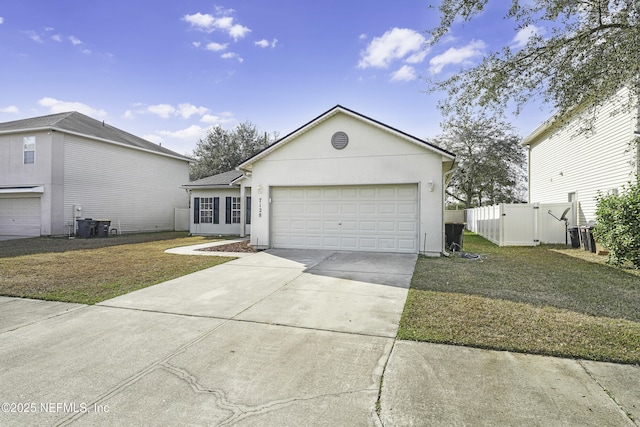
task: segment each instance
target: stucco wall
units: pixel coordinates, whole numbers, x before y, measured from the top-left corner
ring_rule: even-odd
[[[432,254],[440,253],[442,249],[442,159],[441,155],[373,125],[343,114],[337,114],[323,121],[253,164],[252,175],[252,220],[253,230],[251,241],[253,245],[268,246],[270,241],[270,189],[277,186],[317,186],[340,185],[400,184],[418,183],[420,219],[419,227],[420,251]],[[331,145],[331,136],[338,131],[347,132],[350,141],[344,149],[338,150]],[[434,191],[429,191],[428,181],[434,182]]]

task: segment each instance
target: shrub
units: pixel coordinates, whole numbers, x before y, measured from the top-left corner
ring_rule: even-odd
[[[597,222],[593,231],[596,239],[610,251],[608,262],[615,265],[620,265],[626,262],[631,262],[635,268],[640,268],[640,184],[636,178],[636,182],[623,187],[622,193],[605,195],[599,193],[597,197],[597,207],[596,212]]]

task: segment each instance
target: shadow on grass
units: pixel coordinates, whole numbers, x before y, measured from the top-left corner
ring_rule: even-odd
[[[154,232],[150,233],[141,233],[120,235],[103,238],[92,238],[86,239],[62,237],[42,237],[4,241],[0,241],[0,258],[47,253],[57,253],[70,251],[108,247],[130,244],[141,243],[182,238],[188,236],[188,232]],[[219,237],[202,237],[203,241],[210,240],[214,241],[222,239]]]

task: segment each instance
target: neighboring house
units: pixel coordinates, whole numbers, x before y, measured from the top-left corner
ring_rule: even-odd
[[[194,235],[241,235],[250,234],[251,214],[251,200],[250,191],[245,191],[245,202],[247,207],[245,211],[245,222],[241,221],[241,212],[240,185],[235,182],[244,175],[241,172],[234,170],[187,183],[182,187],[191,191],[191,208],[190,233]],[[244,232],[241,231],[244,226]]]
[[[338,105],[279,140],[238,166],[243,175],[233,182],[239,184],[236,194],[240,203],[239,218],[241,231],[247,222],[246,196],[250,194],[251,244],[258,248],[296,248],[439,254],[443,251],[444,239],[443,204],[446,181],[455,168],[455,155],[391,127]],[[203,208],[202,199],[197,210],[192,202],[192,219],[199,216],[202,226]],[[220,218],[222,223],[222,206],[218,205]]]
[[[43,235],[65,235],[74,231],[76,218],[108,219],[119,232],[174,230],[174,209],[188,207],[187,191],[179,187],[188,179],[189,158],[77,112],[68,112],[21,120],[0,123],[0,235],[38,236]]]
[[[598,109],[594,117],[593,129],[586,132],[580,132],[581,118],[579,110],[567,119],[551,118],[523,140],[521,145],[528,146],[529,178],[529,202],[549,203],[570,202],[579,202],[578,217],[574,219],[580,224],[585,224],[596,219],[596,198],[599,193],[619,192],[624,184],[635,181],[637,170],[638,146],[633,142],[640,128],[638,107],[625,111],[619,108],[620,102],[611,102]],[[628,96],[628,91],[624,90],[618,94],[620,100]]]

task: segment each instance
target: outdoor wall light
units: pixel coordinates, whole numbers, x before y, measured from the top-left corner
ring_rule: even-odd
[[[262,188],[259,184],[256,188],[256,189],[260,195],[262,192]]]
[[[434,190],[434,182],[431,180],[429,180],[428,183],[428,188],[430,192],[433,192]]]

